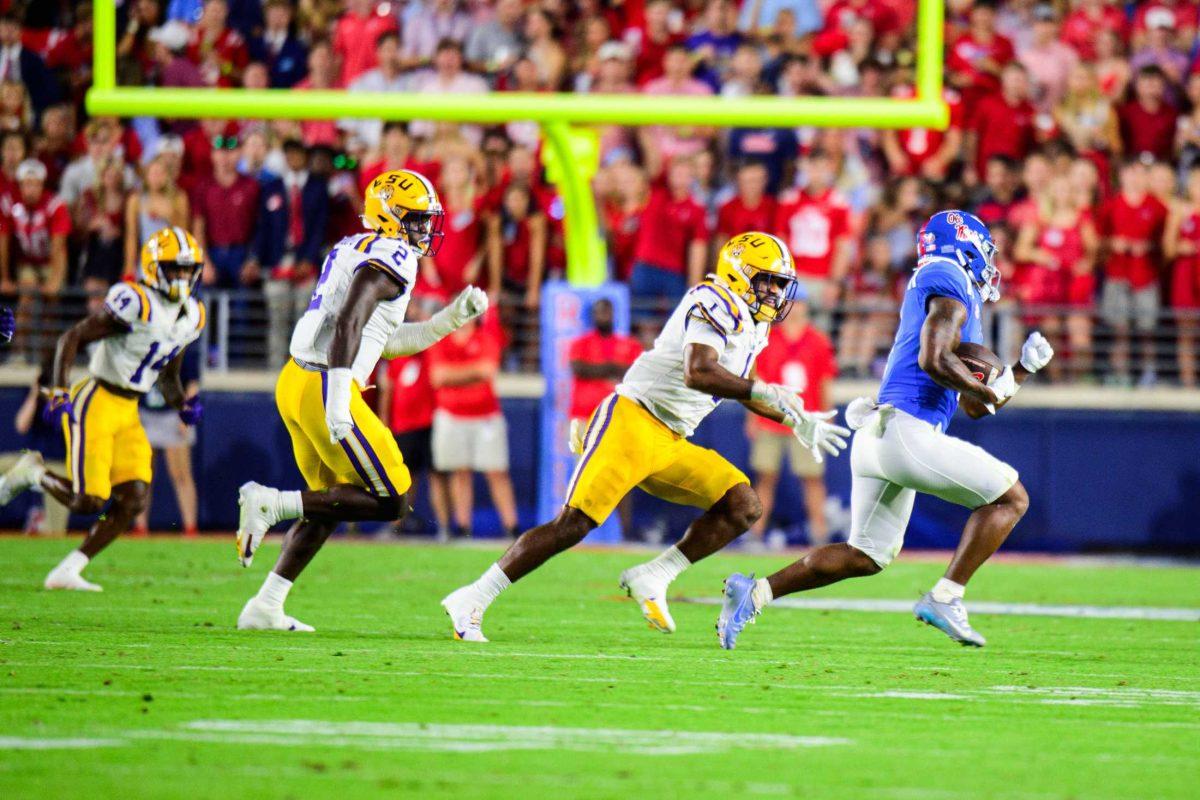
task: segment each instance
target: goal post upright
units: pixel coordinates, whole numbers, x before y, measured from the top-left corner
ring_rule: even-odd
[[[774,127],[946,128],[949,113],[942,96],[943,0],[918,0],[915,97],[911,99],[833,97],[757,97],[735,98],[554,93],[495,93],[479,95],[436,95],[318,90],[313,91],[135,87],[116,86],[116,10],[114,0],[94,0],[93,84],[87,94],[86,105],[92,115],[157,116],[172,118],[333,119],[355,117],[402,121],[414,119],[492,124],[523,120],[541,123],[548,144],[546,156],[557,167],[565,217],[579,222],[567,241],[568,279],[578,285],[598,285],[608,277],[602,247],[588,240],[599,240],[582,229],[599,219],[588,180],[567,144],[568,125],[660,125]]]

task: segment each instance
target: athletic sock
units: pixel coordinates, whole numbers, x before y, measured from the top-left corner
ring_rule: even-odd
[[[955,599],[962,599],[965,592],[965,586],[944,578],[939,579],[931,591],[932,598],[939,603],[948,603]]]
[[[270,572],[264,582],[257,595],[257,599],[263,604],[271,608],[281,609],[294,582],[288,580],[273,572]]]
[[[77,549],[70,552],[58,565],[54,570],[62,570],[71,574],[79,575],[84,567],[89,563],[90,558]]]
[[[37,493],[44,493],[44,490],[41,484],[41,482],[47,471],[44,465],[39,464],[32,473],[32,477],[33,481],[29,489]]]
[[[482,601],[485,608],[504,590],[511,586],[511,581],[498,564],[493,563],[480,578],[471,585],[476,594]]]
[[[656,576],[669,583],[673,581],[692,564],[673,544],[657,557],[641,566]]]
[[[760,611],[764,608],[774,599],[773,592],[766,578],[760,578],[755,581],[751,596],[756,611]]]
[[[280,521],[299,518],[303,516],[303,505],[300,490],[293,491],[278,491],[276,509]]]

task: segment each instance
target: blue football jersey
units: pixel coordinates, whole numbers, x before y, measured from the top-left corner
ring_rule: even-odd
[[[922,260],[908,283],[901,308],[899,325],[887,364],[879,396],[879,402],[891,405],[945,430],[958,405],[958,393],[936,383],[919,365],[920,333],[927,314],[929,299],[935,296],[945,296],[959,301],[967,308],[967,316],[961,330],[961,342],[982,343],[981,295],[965,270],[955,261],[936,257]]]

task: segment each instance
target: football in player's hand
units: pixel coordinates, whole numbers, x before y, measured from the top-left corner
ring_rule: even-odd
[[[955,353],[964,363],[976,378],[987,385],[1004,370],[1004,364],[997,355],[981,344],[963,342],[956,348]]]

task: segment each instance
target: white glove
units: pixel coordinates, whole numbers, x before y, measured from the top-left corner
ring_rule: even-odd
[[[349,436],[354,426],[350,410],[352,375],[351,370],[347,368],[328,369],[327,376],[325,406],[326,422],[331,442],[335,444]]]
[[[770,384],[755,380],[751,389],[751,400],[766,406],[782,415],[784,424],[794,428],[805,414],[803,402],[795,392],[784,386],[777,384]]]
[[[1036,373],[1050,362],[1054,355],[1054,351],[1050,344],[1040,332],[1035,331],[1029,335],[1022,347],[1021,351],[1020,364],[1030,373]]]
[[[795,425],[790,425],[796,438],[808,448],[818,463],[822,463],[825,455],[836,456],[847,447],[846,437],[852,433],[849,429],[827,421],[836,416],[836,410],[821,412],[804,412],[801,421]]]
[[[486,293],[480,288],[473,286],[467,286],[444,308],[432,316],[431,321],[439,334],[446,335],[485,313],[488,307],[488,299]]]
[[[1016,382],[1011,365],[1007,367],[988,384],[997,397],[995,403],[987,403],[985,406],[991,415],[996,413],[996,404],[1002,403],[1015,395],[1020,387]]]

